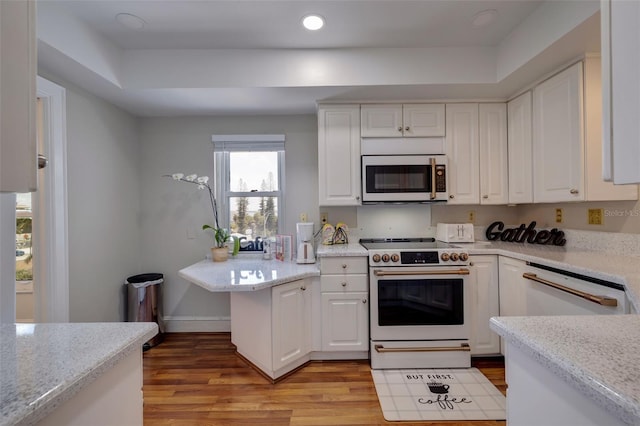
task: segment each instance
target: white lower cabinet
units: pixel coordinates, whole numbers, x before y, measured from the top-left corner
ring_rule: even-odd
[[[62,403],[51,413],[35,425],[39,426],[84,426],[88,425],[103,426],[119,425],[136,426],[143,426],[143,367],[142,348],[140,347],[122,359],[114,366],[99,376],[70,399]]]
[[[307,362],[310,358],[312,332],[311,321],[311,279],[303,279],[257,291],[231,292],[231,332],[232,342],[237,348],[237,352],[265,374],[274,380]]]
[[[506,422],[510,426],[599,426],[603,425],[620,426],[626,424],[599,404],[595,404],[593,398],[585,396],[580,390],[566,382],[563,378],[543,364],[535,357],[522,350],[516,345],[508,344],[505,359],[505,380],[508,385],[507,396]]]
[[[310,294],[306,281],[302,280],[278,286],[272,288],[272,302],[273,354],[273,370],[278,370],[302,358],[310,352],[311,344]]]
[[[321,259],[321,348],[323,352],[330,353],[341,352],[349,358],[366,358],[369,348],[369,311],[368,288],[367,257],[328,257]]]
[[[526,314],[526,289],[527,281],[523,278],[523,274],[527,271],[527,266],[525,261],[502,256],[499,256],[499,294],[500,316],[520,316]]]
[[[368,351],[368,296],[367,292],[328,293],[322,292],[322,351]]]
[[[499,290],[498,255],[471,255],[469,287],[471,292],[471,299],[472,303],[471,310],[472,321],[470,345],[472,355],[487,355],[500,353],[500,337],[490,329],[489,321],[491,317],[499,315]]]

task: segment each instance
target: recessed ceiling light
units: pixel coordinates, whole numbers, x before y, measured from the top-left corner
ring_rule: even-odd
[[[304,27],[309,30],[313,31],[321,29],[324,25],[324,20],[321,16],[312,14],[313,15],[308,15],[303,18],[302,22]]]
[[[497,10],[493,9],[490,9],[479,12],[473,16],[472,21],[472,25],[478,28],[487,26],[494,22],[498,15]]]
[[[115,20],[126,28],[134,30],[141,30],[145,27],[146,23],[143,19],[135,15],[127,13],[120,13],[115,16]]]

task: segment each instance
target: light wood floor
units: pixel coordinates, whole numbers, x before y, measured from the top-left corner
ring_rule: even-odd
[[[379,405],[371,375],[368,361],[347,361],[313,362],[276,384],[272,384],[236,356],[228,333],[168,333],[164,342],[144,353],[144,426],[169,425],[366,425],[443,425],[486,426],[505,425],[504,421],[450,422],[429,423],[421,422],[386,422]],[[474,361],[474,366],[480,369],[498,389],[505,393],[504,368],[502,361]]]

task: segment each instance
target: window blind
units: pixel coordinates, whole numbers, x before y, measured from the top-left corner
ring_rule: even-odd
[[[216,152],[235,152],[268,151],[284,151],[285,138],[285,134],[229,134],[227,135],[212,135],[212,140]]]

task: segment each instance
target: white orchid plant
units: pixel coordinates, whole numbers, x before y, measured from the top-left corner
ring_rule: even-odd
[[[211,187],[209,184],[209,176],[199,176],[195,174],[185,175],[182,173],[175,173],[171,175],[163,175],[169,177],[170,177],[174,180],[190,183],[198,186],[198,189],[205,189],[208,191],[214,219],[214,226],[208,224],[202,225],[203,230],[211,229],[214,233],[214,237],[216,242],[216,247],[221,248],[225,247],[230,235],[226,229],[219,226],[216,200]]]

